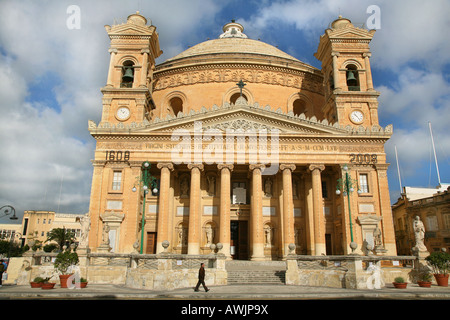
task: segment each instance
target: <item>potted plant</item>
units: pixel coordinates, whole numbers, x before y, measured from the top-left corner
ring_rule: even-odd
[[[60,276],[60,282],[61,288],[67,288],[67,281],[71,274],[68,274],[67,271],[70,266],[78,264],[79,260],[78,255],[75,251],[73,252],[72,253],[70,249],[69,250],[65,250],[59,253],[56,258],[54,264],[55,269],[60,273],[59,278]]]
[[[425,258],[427,262],[431,265],[433,272],[435,278],[438,286],[443,286],[448,287],[448,280],[450,268],[450,254],[441,250],[440,252],[432,252],[429,256]]]
[[[31,288],[41,288],[44,280],[44,278],[37,276],[39,277],[35,277],[33,281],[30,281]]]
[[[404,289],[407,287],[407,281],[406,283],[403,277],[396,277],[394,280],[393,284],[395,288]]]
[[[87,279],[83,278],[80,278],[80,288],[86,288],[86,287],[88,283]],[[72,282],[75,283],[75,280]]]
[[[427,287],[427,288],[431,287],[431,278],[432,278],[430,273],[428,272],[426,272],[421,275],[421,280],[417,281],[418,285],[421,287]]]
[[[41,289],[47,290],[49,289],[53,289],[56,283],[52,282],[49,282],[49,281],[51,277],[46,277],[48,278],[43,279]]]

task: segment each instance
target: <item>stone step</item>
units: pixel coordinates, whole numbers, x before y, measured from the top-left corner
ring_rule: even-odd
[[[286,261],[257,261],[237,260],[226,261],[226,269],[229,270],[286,270]]]
[[[285,270],[229,270],[228,273],[228,284],[285,284]]]

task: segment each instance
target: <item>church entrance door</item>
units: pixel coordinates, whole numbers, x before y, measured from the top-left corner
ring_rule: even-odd
[[[147,241],[146,254],[155,254],[156,252],[156,232],[147,232]]]
[[[230,221],[231,235],[231,255],[233,259],[238,260],[248,260],[248,248],[249,250],[248,241],[249,237],[248,236],[248,221]]]

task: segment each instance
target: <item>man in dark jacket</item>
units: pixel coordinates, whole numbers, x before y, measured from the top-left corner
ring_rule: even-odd
[[[208,292],[209,290],[206,286],[204,281],[205,277],[205,274],[204,263],[201,263],[201,265],[199,271],[198,278],[198,282],[195,288],[195,291],[199,291],[199,287],[201,283],[202,284],[205,290],[205,292]]]

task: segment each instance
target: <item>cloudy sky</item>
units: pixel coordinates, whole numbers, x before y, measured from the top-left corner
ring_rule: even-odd
[[[295,1],[235,0],[156,0],[104,1],[58,0],[48,1],[0,0],[0,206],[12,205],[20,217],[24,210],[50,210],[67,213],[84,213],[88,211],[95,142],[87,130],[88,119],[99,122],[102,108],[100,88],[106,84],[109,40],[103,25],[125,22],[128,15],[138,10],[156,26],[164,53],[158,60],[159,64],[193,45],[219,36],[223,25],[233,19],[243,24],[247,35],[273,45],[307,63],[320,69],[320,62],[314,58],[320,35],[339,14],[352,20],[355,25],[364,25],[374,16],[366,9],[373,4],[380,8],[379,27],[371,44],[371,63],[376,90],[381,92],[379,111],[381,125],[394,124],[394,135],[385,147],[390,165],[389,178],[392,203],[398,198],[400,191],[394,149],[397,145],[402,185],[434,187],[439,183],[431,146],[429,125],[431,121],[442,182],[450,182],[450,132],[448,123],[450,114],[450,43],[447,33],[450,29],[450,0],[423,1],[419,0],[398,1],[386,0],[299,0]],[[80,9],[79,29],[68,28],[67,21],[74,22],[68,9],[73,4]],[[8,223],[4,217],[0,223]]]

